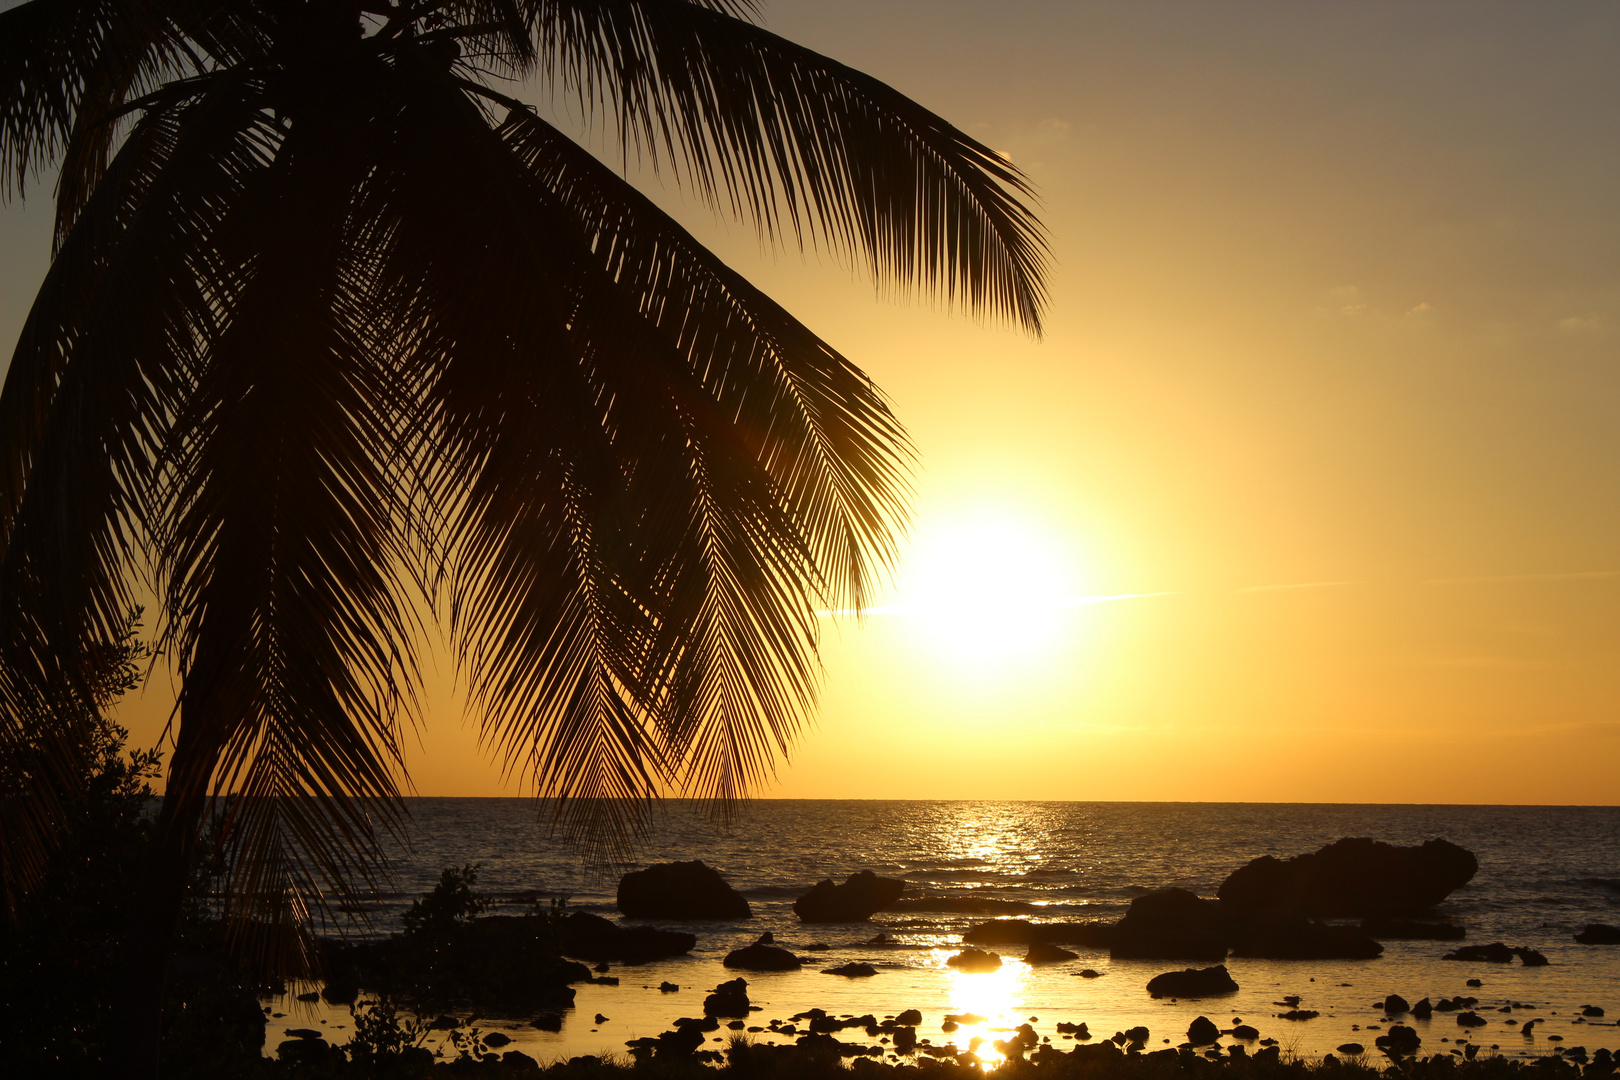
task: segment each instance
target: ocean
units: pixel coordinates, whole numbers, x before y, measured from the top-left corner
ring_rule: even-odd
[[[619,986],[583,985],[559,1032],[538,1031],[527,1016],[466,1017],[543,1062],[564,1056],[625,1054],[627,1040],[664,1032],[676,1017],[701,1015],[703,997],[722,981],[745,976],[757,1026],[817,1007],[836,1014],[891,1016],[913,1007],[925,1014],[918,1036],[996,1057],[989,1044],[1023,1022],[1064,1048],[1073,1044],[1055,1024],[1084,1021],[1097,1039],[1142,1024],[1150,1029],[1149,1049],[1183,1042],[1189,1022],[1203,1014],[1224,1029],[1246,1022],[1289,1052],[1314,1058],[1352,1042],[1368,1047],[1388,1025],[1376,1003],[1392,992],[1410,999],[1475,996],[1487,1026],[1464,1030],[1448,1012],[1414,1023],[1428,1051],[1541,1055],[1561,1046],[1620,1049],[1620,946],[1577,945],[1572,936],[1589,923],[1620,923],[1620,807],[768,800],[750,803],[726,829],[695,807],[676,802],[660,817],[634,863],[608,874],[589,874],[578,851],[551,837],[534,801],[520,799],[422,798],[408,800],[410,845],[390,862],[391,890],[372,897],[364,924],[345,929],[363,935],[394,931],[411,899],[432,887],[443,867],[481,863],[478,889],[496,898],[494,913],[528,908],[537,892],[568,896],[569,907],[614,918],[618,872],[654,863],[702,858],[748,898],[755,917],[733,922],[653,923],[698,934],[698,946],[686,957],[613,969]],[[1467,943],[1538,948],[1551,963],[1540,968],[1440,960],[1455,942],[1386,941],[1383,956],[1367,961],[1283,961],[1231,958],[1226,963],[1240,989],[1230,997],[1176,1001],[1149,998],[1144,985],[1153,975],[1194,963],[1111,960],[1107,953],[1070,945],[1081,958],[1061,965],[1025,966],[1020,946],[1002,950],[1006,962],[998,972],[965,975],[945,966],[969,926],[993,917],[1113,921],[1142,892],[1174,886],[1212,897],[1227,874],[1259,855],[1293,856],[1353,835],[1406,845],[1442,837],[1476,853],[1480,873],[1436,911],[1467,928]],[[790,905],[815,882],[867,869],[908,882],[900,904],[862,924],[800,925]],[[325,1026],[333,1042],[347,1041],[348,1010],[295,1002],[296,986],[273,1002],[267,1049],[282,1041],[282,1027]],[[722,968],[724,955],[765,933],[816,962],[795,973],[741,973]],[[855,959],[873,963],[877,976],[854,980],[820,971]],[[940,1029],[945,1013],[974,1013],[986,1019],[947,1034]],[[1319,1016],[1308,1021],[1280,1019],[1288,995]],[[905,947],[863,951],[862,944],[882,931]],[[1543,1019],[1529,1038],[1507,1020]],[[1605,1009],[1604,1017],[1581,1016],[1590,1005]]]

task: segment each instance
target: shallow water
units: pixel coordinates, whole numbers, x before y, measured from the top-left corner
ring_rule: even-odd
[[[1192,1018],[1204,1014],[1226,1029],[1239,1017],[1294,1052],[1315,1057],[1351,1040],[1371,1047],[1384,1014],[1371,1004],[1394,992],[1409,998],[1476,995],[1488,1026],[1465,1032],[1448,1013],[1416,1024],[1426,1052],[1454,1049],[1460,1036],[1501,1053],[1542,1053],[1556,1045],[1620,1048],[1613,1021],[1620,1008],[1620,946],[1580,946],[1571,936],[1589,922],[1620,923],[1620,808],[1278,804],[1030,803],[772,800],[757,802],[729,831],[679,807],[661,820],[637,865],[702,857],[748,897],[756,917],[733,923],[666,924],[697,933],[700,943],[688,957],[614,970],[620,986],[582,985],[559,1033],[537,1031],[524,1017],[480,1018],[477,1026],[509,1034],[516,1048],[545,1061],[562,1055],[624,1053],[626,1040],[664,1031],[677,1016],[701,1015],[703,996],[736,973],[720,966],[724,955],[770,929],[781,943],[817,960],[798,973],[746,975],[758,1025],[818,1006],[834,1014],[924,1012],[919,1036],[965,1048],[975,1036],[991,1040],[1033,1016],[1036,1031],[1065,1046],[1057,1021],[1086,1021],[1098,1039],[1141,1023],[1153,1032],[1149,1047],[1180,1043]],[[1158,961],[1111,961],[1105,952],[1083,950],[1078,961],[1036,968],[1011,958],[998,973],[965,975],[944,967],[965,928],[990,916],[927,909],[976,902],[1002,916],[1028,911],[1040,919],[1114,919],[1143,891],[1175,885],[1211,897],[1227,874],[1256,856],[1300,854],[1344,836],[1365,836],[1406,845],[1441,836],[1476,852],[1481,872],[1437,911],[1468,928],[1467,942],[1537,947],[1552,961],[1546,968],[1441,961],[1453,943],[1391,941],[1373,961],[1227,961],[1241,990],[1231,997],[1177,1002],[1152,1000],[1143,988],[1151,976],[1182,965]],[[516,799],[410,799],[413,847],[391,866],[396,890],[375,896],[365,934],[397,929],[399,913],[449,865],[482,862],[480,890],[500,896],[543,891],[568,895],[570,906],[615,918],[616,874],[597,878],[584,873],[577,853],[549,837],[533,802]],[[791,901],[816,881],[865,869],[907,879],[908,911],[879,913],[871,923],[803,926],[791,912]],[[268,1048],[282,1040],[281,1028],[325,1024],[336,1043],[347,1040],[348,1010],[298,1004],[289,997],[274,1001]],[[1528,1040],[1494,1009],[1512,1001],[1537,1007],[1512,1016],[1545,1018]],[[1274,1018],[1285,994],[1297,994],[1320,1018],[1296,1023]],[[856,958],[876,964],[878,976],[852,980],[819,972]],[[944,1035],[939,1023],[946,1012],[981,1013],[987,1022]],[[864,951],[860,944],[882,930],[909,947]],[[1576,1019],[1588,1003],[1608,1010],[1603,1020]],[[659,993],[663,980],[681,985],[679,993]],[[1082,967],[1096,969],[1101,978],[1077,978]]]

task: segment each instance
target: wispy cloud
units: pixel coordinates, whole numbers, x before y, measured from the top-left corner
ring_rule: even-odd
[[[1252,586],[1233,590],[1236,594],[1290,590],[1313,589],[1346,586],[1355,583],[1348,581],[1317,581],[1311,582]]]

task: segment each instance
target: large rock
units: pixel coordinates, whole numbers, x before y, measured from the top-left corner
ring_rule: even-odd
[[[829,879],[821,881],[794,902],[794,911],[803,922],[820,923],[864,921],[899,898],[906,884],[903,880],[880,877],[868,870],[851,875],[842,885],[836,885]]]
[[[626,874],[620,879],[617,895],[617,908],[627,917],[664,919],[727,920],[752,918],[748,901],[727,883],[718,872],[701,861],[658,864]]]
[[[803,964],[796,955],[787,950],[770,944],[757,943],[731,952],[723,960],[723,965],[728,968],[758,971],[780,971],[799,970]]]
[[[562,921],[560,933],[563,954],[570,957],[600,961],[616,960],[627,963],[640,963],[685,954],[696,945],[696,935],[641,926],[625,929],[600,916],[584,912],[575,912]]]
[[[1574,935],[1574,940],[1579,943],[1588,944],[1620,944],[1620,927],[1604,924],[1588,924],[1583,931]]]
[[[1239,988],[1223,964],[1207,968],[1168,972],[1155,976],[1146,986],[1152,997],[1194,997],[1217,996],[1236,992]]]
[[[1227,953],[1227,934],[1220,906],[1183,889],[1170,888],[1146,894],[1133,900],[1125,916],[1115,927],[1110,946],[1111,956],[1120,959],[1223,960]]]
[[[1472,852],[1439,838],[1414,847],[1399,847],[1365,838],[1345,838],[1314,852],[1283,860],[1264,855],[1237,870],[1222,883],[1218,894],[1224,905],[1237,912],[1281,907],[1321,916],[1390,916],[1415,914],[1431,908],[1474,877],[1479,865]]]
[[[747,983],[743,978],[739,978],[719,984],[704,1000],[704,1016],[747,1018],[750,1011],[750,1000],[747,994]]]
[[[1347,959],[1372,959],[1381,955],[1384,946],[1353,927],[1327,925],[1294,912],[1285,912],[1250,918],[1238,933],[1233,955],[1256,958],[1296,960]]]

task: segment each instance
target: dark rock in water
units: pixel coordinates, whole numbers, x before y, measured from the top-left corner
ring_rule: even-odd
[[[794,910],[801,921],[815,923],[864,921],[899,898],[906,884],[903,880],[878,877],[870,870],[851,875],[842,885],[835,885],[830,879],[821,881],[794,902]]]
[[[1110,949],[1112,957],[1123,959],[1171,959],[1222,960],[1227,955],[1227,935],[1219,905],[1202,899],[1185,890],[1172,888],[1152,892],[1134,899],[1125,916],[1115,927]]]
[[[756,944],[729,953],[723,961],[724,967],[737,969],[759,971],[780,971],[799,970],[802,966],[800,959],[790,951],[776,946]]]
[[[680,988],[679,985],[664,980],[658,987],[659,991],[663,993],[669,993],[678,992]]]
[[[864,963],[852,962],[833,968],[823,969],[822,973],[854,978],[875,976],[878,972],[873,965]]]
[[[1078,954],[1050,943],[1037,941],[1031,944],[1023,960],[1027,964],[1039,964],[1064,962],[1078,958]]]
[[[1328,959],[1372,959],[1382,954],[1383,946],[1352,927],[1327,925],[1292,912],[1269,912],[1252,916],[1238,933],[1234,955],[1245,957],[1299,960]]]
[[[1217,893],[1225,906],[1237,912],[1281,907],[1322,916],[1389,916],[1413,914],[1427,910],[1473,878],[1478,868],[1477,858],[1467,850],[1440,838],[1415,847],[1399,847],[1365,838],[1345,838],[1314,852],[1281,861],[1269,855],[1257,858],[1228,877]]]
[[[1187,1033],[1187,1041],[1196,1046],[1206,1045],[1219,1041],[1220,1031],[1217,1025],[1204,1016],[1198,1016],[1189,1026]]]
[[[1257,1029],[1249,1025],[1238,1024],[1233,1028],[1231,1033],[1234,1038],[1251,1041],[1259,1038],[1259,1033]]]
[[[525,1072],[537,1073],[541,1071],[540,1063],[534,1058],[521,1051],[512,1050],[504,1052],[500,1059],[502,1064],[510,1071],[514,1073]]]
[[[486,1046],[497,1048],[507,1045],[511,1042],[510,1037],[500,1032],[492,1032],[483,1036],[483,1040]]]
[[[462,1022],[459,1018],[449,1015],[441,1015],[432,1021],[429,1025],[430,1030],[455,1030],[463,1027]]]
[[[1320,1013],[1315,1010],[1305,1010],[1296,1008],[1277,1014],[1279,1018],[1292,1021],[1304,1021],[1314,1019],[1319,1017]]]
[[[896,1053],[903,1055],[909,1055],[915,1052],[918,1037],[915,1028],[911,1026],[904,1026],[896,1029],[893,1036],[893,1045]]]
[[[623,875],[618,885],[617,907],[625,916],[637,918],[726,920],[750,918],[752,913],[747,900],[724,880],[718,872],[701,861],[658,864]]]
[[[600,916],[584,912],[576,911],[563,920],[560,930],[563,953],[568,956],[591,960],[614,960],[635,964],[685,954],[696,945],[696,935],[641,926],[625,929]]]
[[[1422,1041],[1414,1029],[1405,1025],[1393,1025],[1386,1034],[1379,1036],[1375,1039],[1375,1046],[1389,1053],[1401,1056],[1405,1056],[1415,1053],[1420,1046]]]
[[[750,1002],[746,992],[747,984],[744,979],[739,978],[718,985],[705,999],[704,1012],[706,1017],[746,1017],[749,1011]]]
[[[1620,944],[1620,927],[1604,924],[1588,924],[1583,931],[1574,935],[1574,940],[1583,944]]]
[[[1362,933],[1377,939],[1408,940],[1463,940],[1466,936],[1466,928],[1452,923],[1388,918],[1371,918],[1363,921],[1360,926]]]
[[[555,1032],[560,1032],[562,1024],[562,1016],[554,1014],[542,1014],[531,1021],[531,1025],[540,1031]]]
[[[573,1007],[576,991],[570,986],[560,984],[547,987],[540,991],[534,998],[533,1003],[535,1007],[547,1009],[567,1009]]]
[[[1365,1052],[1365,1047],[1360,1043],[1350,1043],[1342,1044],[1336,1048],[1339,1053],[1353,1056],[1361,1054]]]
[[[1456,1022],[1459,1026],[1468,1027],[1476,1027],[1485,1026],[1487,1021],[1476,1013],[1469,1011],[1457,1013]]]
[[[355,1003],[359,994],[359,985],[351,981],[331,981],[324,986],[320,994],[321,998],[329,1004],[338,1005],[351,1005]]]
[[[1414,1018],[1421,1019],[1428,1019],[1432,1016],[1433,1008],[1432,1004],[1429,998],[1425,997],[1412,1007],[1411,1013]]]
[[[320,993],[313,991],[296,995],[296,1000],[301,1002],[312,1003],[320,1000]]]
[[[920,1010],[912,1009],[907,1009],[898,1014],[895,1018],[895,1024],[903,1026],[915,1026],[921,1024],[923,1018]]]
[[[1207,968],[1167,972],[1154,977],[1146,986],[1152,997],[1194,997],[1215,996],[1236,992],[1239,988],[1223,964]]]
[[[1483,986],[1482,980],[1475,978],[1466,980],[1466,985],[1472,988],[1478,988]]]
[[[1086,968],[1079,972],[1078,976],[1083,978],[1092,979],[1101,977],[1101,973],[1094,969]]]
[[[593,1021],[595,1024],[600,1025],[608,1022],[609,1018],[603,1014],[598,1013],[594,1016]]]
[[[1381,1006],[1385,1013],[1392,1016],[1404,1014],[1412,1010],[1405,998],[1397,994],[1392,994],[1387,996]]]
[[[995,953],[969,948],[947,959],[948,966],[967,972],[985,972],[997,970],[1002,966],[1001,957]]]
[[[321,1032],[315,1029],[303,1028],[297,1028],[295,1029],[285,1029],[284,1033],[289,1036],[299,1039],[312,1040],[318,1040],[323,1037]],[[459,1026],[458,1022],[457,1024],[453,1026]]]
[[[1519,947],[1512,950],[1519,958],[1523,966],[1529,967],[1546,966],[1549,962],[1546,956],[1539,951],[1529,947]]]
[[[1605,1016],[1605,1009],[1595,1006],[1584,1006],[1581,1012],[1581,1016],[1589,1018],[1601,1018]]]
[[[1444,955],[1441,959],[1455,961],[1504,963],[1511,963],[1517,954],[1515,950],[1508,947],[1500,941],[1487,945],[1477,945],[1465,946]]]

